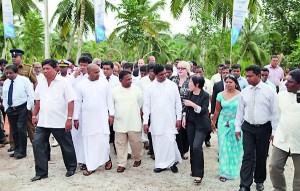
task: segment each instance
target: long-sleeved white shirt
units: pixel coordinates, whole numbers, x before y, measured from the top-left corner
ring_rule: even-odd
[[[34,93],[33,86],[29,79],[28,78],[23,76],[17,75],[17,76],[13,81],[13,86],[12,103],[12,107],[17,106],[18,106],[27,102],[27,109],[30,111],[34,104]],[[11,82],[11,80],[10,79],[6,79],[4,82],[3,87],[2,100],[3,98],[3,105],[5,109],[5,112],[8,108],[8,93]]]
[[[235,131],[240,133],[242,124],[244,120],[252,124],[264,124],[270,120],[272,127],[272,134],[273,136],[278,125],[278,119],[276,103],[276,99],[277,95],[275,91],[269,86],[262,82],[260,82],[256,85],[255,102],[253,106],[251,102],[254,86],[250,85],[243,89],[241,93],[241,97],[239,103],[236,116],[235,127]],[[253,119],[250,118],[249,114],[252,107],[254,108]]]
[[[181,120],[182,113],[182,108],[181,101],[177,85],[173,82],[167,79],[163,82],[158,82],[156,79],[152,82],[144,93],[143,114],[143,123],[148,124],[149,115],[151,114],[151,123],[150,130],[152,135],[160,135],[169,133],[173,134],[177,134],[176,125],[176,120]]]

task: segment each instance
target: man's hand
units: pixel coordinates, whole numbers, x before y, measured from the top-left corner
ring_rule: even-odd
[[[195,105],[195,103],[189,100],[185,99],[184,98],[183,103],[186,107],[187,106],[194,107]]]
[[[148,134],[149,130],[149,128],[148,124],[144,124],[144,133],[147,134]]]
[[[214,123],[212,121],[211,125],[212,133],[216,132],[216,127]]]
[[[114,121],[114,116],[109,116],[108,122],[110,126],[113,125]]]
[[[271,135],[269,140],[272,144],[273,145],[274,136],[272,135]]]
[[[74,125],[75,129],[77,129],[78,131],[79,125],[79,120],[74,120]]]
[[[177,131],[179,131],[181,127],[181,120],[177,120],[176,123],[176,127]]]
[[[76,79],[81,72],[82,68],[80,67],[78,67],[76,71],[74,72],[74,76]]]
[[[32,123],[34,126],[35,128],[37,125],[38,121],[36,117],[32,118]]]
[[[72,120],[71,119],[67,119],[66,123],[65,124],[65,128],[66,132],[70,132],[70,131],[72,128]]]
[[[182,119],[182,126],[185,130],[186,126],[186,119],[185,115]]]
[[[239,141],[240,133],[241,132],[235,132],[236,139]]]

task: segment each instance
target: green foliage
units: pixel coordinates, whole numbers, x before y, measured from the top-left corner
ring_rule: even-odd
[[[32,11],[33,12],[28,12],[25,17],[26,21],[21,23],[21,30],[20,37],[22,40],[23,44],[23,48],[26,52],[27,57],[28,57],[32,58],[29,60],[33,61],[36,61],[42,58],[43,58],[44,52],[44,43],[43,45],[44,39],[44,25],[41,17],[39,13]]]
[[[280,33],[281,37],[281,42],[282,46],[279,53],[277,49],[276,52],[272,52],[272,54],[284,53],[285,55],[291,53],[294,49],[293,45],[299,37],[300,25],[300,1],[296,0],[276,0],[278,1],[270,0],[264,0],[264,9],[266,16],[270,23],[269,27],[272,31],[276,31]]]

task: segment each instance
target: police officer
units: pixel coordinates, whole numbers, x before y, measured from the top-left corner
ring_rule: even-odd
[[[33,67],[31,65],[25,64],[23,63],[22,58],[24,51],[20,49],[11,49],[10,52],[12,56],[12,60],[13,64],[17,66],[19,75],[27,77],[33,84],[35,88],[37,84],[37,80],[36,76],[33,71]],[[35,130],[33,124],[31,123],[32,117],[32,112],[30,111],[28,111],[27,130],[31,142],[32,142]],[[12,135],[12,133],[10,133],[9,137],[10,143],[11,148],[7,150],[9,151],[7,152],[11,152],[15,146]],[[6,71],[4,68],[3,74],[0,79],[1,84],[3,84],[3,81],[7,79],[6,72]],[[11,126],[9,131],[12,132],[11,130]]]

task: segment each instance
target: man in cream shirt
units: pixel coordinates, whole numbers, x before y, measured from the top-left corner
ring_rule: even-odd
[[[293,191],[300,191],[300,136],[299,131],[300,117],[300,104],[297,100],[297,93],[300,89],[300,70],[296,69],[291,72],[287,79],[286,85],[287,91],[280,92],[278,95],[279,120],[279,124],[274,137],[273,147],[273,151],[270,166],[270,177],[273,185],[274,191],[284,191],[292,189],[287,189],[286,184],[284,173],[284,168],[287,160],[290,155],[292,159],[294,166],[294,170]]]

